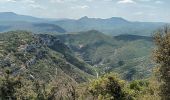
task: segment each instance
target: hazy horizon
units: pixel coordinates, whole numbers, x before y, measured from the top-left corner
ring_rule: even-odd
[[[36,16],[25,14],[21,14],[14,12],[0,12],[1,13],[13,13],[18,15],[29,16],[42,19],[55,20],[62,20],[66,19],[71,20],[78,20],[84,17],[98,19],[106,19],[115,18],[113,17],[117,18],[121,18],[127,21],[134,22],[156,22],[160,23],[158,22],[163,23],[170,23],[170,22],[156,21],[146,21],[134,20],[130,20],[120,16],[112,16],[107,18],[93,17],[86,16],[82,16],[78,18],[65,18],[67,17],[59,18],[52,18],[46,17]]]
[[[19,14],[32,16],[40,18],[54,18],[58,19],[65,18],[74,19],[78,19],[84,16],[88,16],[90,18],[100,18],[104,19],[114,17],[121,17],[127,20],[132,21],[153,22],[170,22],[170,13],[168,12],[170,9],[169,5],[170,1],[168,0],[117,0],[47,0],[0,0],[0,12],[13,12]]]

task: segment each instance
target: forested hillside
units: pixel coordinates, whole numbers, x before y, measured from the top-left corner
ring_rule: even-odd
[[[121,74],[124,78],[128,80],[139,79],[145,78],[151,75],[151,72],[154,65],[153,61],[150,59],[151,55],[151,52],[154,46],[153,42],[151,37],[140,36],[132,35],[124,35],[116,36],[114,37],[105,35],[102,33],[98,31],[92,30],[93,31],[81,32],[76,34],[72,34],[64,35],[57,36],[60,40],[71,48],[77,56],[81,58],[86,62],[91,65],[95,67],[95,68],[99,73],[100,75],[104,74],[108,72],[112,72],[113,71]]]
[[[162,98],[166,100],[170,99],[168,95],[169,90],[168,86],[169,78],[168,66],[169,28],[158,31],[154,38],[149,35],[165,23],[151,23],[133,22],[127,21],[122,18],[118,18],[114,17],[109,19],[100,19],[84,17],[78,20],[60,20],[56,21],[51,19],[44,19],[21,15],[9,12],[7,13],[0,13],[0,17],[4,20],[0,20],[0,32],[0,100],[76,100],[159,100]],[[7,20],[8,17],[14,19]],[[153,49],[158,46],[155,50]],[[154,52],[154,58],[153,55],[153,50]]]
[[[91,31],[83,32],[76,34],[59,35],[38,34],[34,34],[30,32],[24,31],[13,31],[0,34],[0,67],[1,65],[0,72],[0,98],[3,100],[7,100],[11,99],[18,100],[22,99],[45,100],[59,100],[63,99],[65,100],[69,99],[74,100],[121,100],[160,100],[160,96],[159,93],[161,92],[159,88],[161,84],[159,70],[152,61],[151,54],[152,48],[154,47],[152,38],[148,37],[131,35],[122,35],[114,37],[108,36],[94,30]]]
[[[0,34],[1,46],[0,57],[1,71],[6,70],[7,69],[11,70],[12,75],[16,76],[22,74],[27,78],[33,77],[37,80],[43,80],[49,82],[57,77],[64,75],[63,78],[69,79],[76,82],[83,82],[87,81],[87,79],[93,75],[93,73],[92,69],[89,64],[85,63],[77,58],[73,55],[68,47],[60,42],[59,40],[51,36],[47,35],[33,35],[32,33],[23,31],[11,31],[13,32],[2,33]]]
[[[0,100],[170,100],[170,12],[170,0],[0,0]]]

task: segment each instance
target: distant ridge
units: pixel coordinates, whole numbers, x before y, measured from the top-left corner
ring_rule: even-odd
[[[45,19],[29,16],[25,15],[21,15],[11,12],[0,12],[0,31],[9,31],[9,25],[10,27],[13,26],[18,26],[18,22],[20,26],[24,27],[23,29],[29,29],[31,28],[26,26],[31,26],[26,24],[30,23],[28,24],[40,23],[44,23],[51,24],[52,26],[56,25],[69,33],[73,33],[91,30],[97,30],[103,33],[115,36],[122,34],[140,35],[143,36],[150,36],[152,32],[153,32],[166,24],[167,23],[153,22],[132,22],[127,20],[120,17],[113,17],[104,19],[100,18],[90,18],[86,16],[76,20],[74,19],[53,19],[43,18]],[[47,31],[47,30],[44,32],[54,32],[47,28],[51,31]],[[55,30],[53,26],[52,30]],[[14,28],[16,31],[16,27]],[[38,31],[35,32],[39,32],[39,29]],[[60,29],[59,33],[61,31]],[[46,26],[48,26],[47,24]],[[40,32],[42,32],[41,30]],[[62,32],[64,32],[63,30]],[[29,23],[26,23],[27,22]],[[18,27],[17,28],[18,30]]]
[[[43,19],[30,16],[24,15],[20,15],[13,12],[0,12],[0,32],[5,32],[9,31],[22,30],[30,31],[34,33],[43,33],[50,34],[48,33],[53,34],[64,33],[67,31],[61,27],[57,25],[50,23],[48,23],[52,20],[50,19]]]
[[[52,23],[58,25],[62,27],[68,32],[78,32],[92,30],[97,30],[106,34],[114,35],[114,36],[122,34],[143,35],[141,36],[150,36],[152,32],[165,25],[167,23],[153,22],[132,22],[127,20],[120,17],[113,17],[105,19],[99,18],[90,18],[86,16],[85,16],[81,18],[76,20],[72,19],[62,20],[55,21]]]
[[[20,15],[13,12],[0,12],[0,21],[27,21],[32,22],[45,21],[44,19],[34,17],[26,15]]]

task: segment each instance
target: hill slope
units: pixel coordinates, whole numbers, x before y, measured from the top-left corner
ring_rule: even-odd
[[[123,35],[112,37],[105,35],[100,32],[93,30],[94,31],[81,32],[77,34],[73,34],[57,36],[60,39],[74,51],[77,56],[82,58],[82,59],[96,68],[100,74],[104,74],[104,73],[112,71],[119,72],[124,78],[128,80],[144,78],[148,77],[150,75],[153,63],[149,60],[150,54],[153,46],[152,39],[149,37],[140,36],[132,35]],[[133,70],[134,72],[131,76],[129,75]],[[130,76],[128,77],[124,77],[128,75]]]
[[[74,56],[71,52],[69,48],[54,37],[49,35],[34,35],[29,32],[21,31],[11,31],[13,32],[9,32],[0,34],[0,46],[0,73],[3,73],[3,70],[9,69],[11,70],[13,75],[22,75],[26,78],[28,79],[30,78],[34,78],[38,80],[42,80],[48,82],[49,82],[55,79],[56,80],[61,80],[67,82],[82,82],[87,81],[88,78],[93,77],[93,70],[89,64],[85,63],[81,60]]]

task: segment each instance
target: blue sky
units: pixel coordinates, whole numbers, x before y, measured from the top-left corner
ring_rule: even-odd
[[[128,20],[135,21],[149,21],[166,22],[170,22],[170,0],[0,0],[0,12],[14,12],[20,14],[28,15],[45,18],[72,18],[76,19],[85,16],[99,18],[121,17],[122,17]]]

